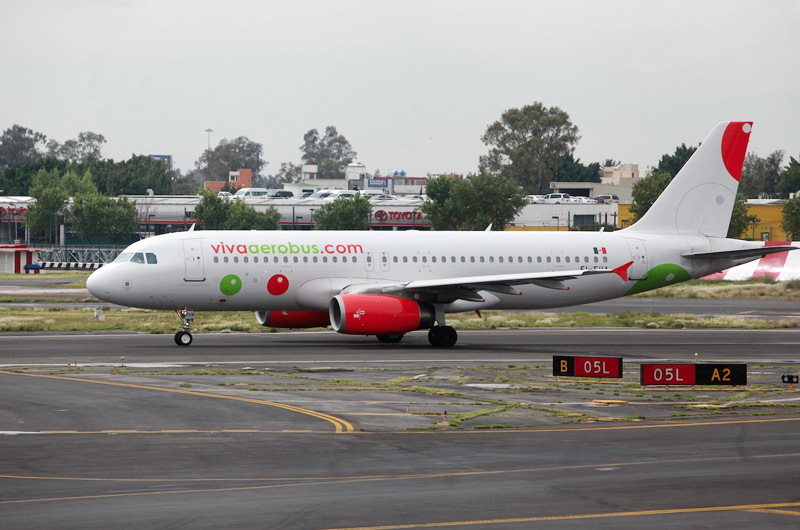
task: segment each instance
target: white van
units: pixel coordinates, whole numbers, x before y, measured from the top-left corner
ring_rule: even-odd
[[[269,194],[269,190],[265,188],[243,188],[236,191],[234,197],[238,199],[248,197],[255,197],[266,196]]]

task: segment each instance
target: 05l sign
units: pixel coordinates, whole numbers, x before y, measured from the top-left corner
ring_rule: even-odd
[[[641,364],[641,385],[685,385],[689,386],[696,385],[727,385],[731,386],[747,384],[747,365],[742,363],[716,363],[712,364]]]
[[[580,377],[617,378],[622,378],[622,357],[584,357],[562,356],[553,356],[553,376]]]

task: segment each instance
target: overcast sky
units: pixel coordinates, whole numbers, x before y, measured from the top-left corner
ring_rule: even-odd
[[[176,166],[187,172],[207,145],[206,129],[212,128],[212,144],[242,135],[263,144],[268,174],[287,161],[298,162],[304,132],[333,124],[346,136],[369,171],[403,169],[410,174],[475,171],[485,148],[479,137],[504,110],[538,101],[567,111],[582,135],[575,154],[585,163],[612,158],[649,167],[682,142],[697,145],[720,120],[754,120],[750,149],[763,156],[778,148],[800,156],[800,3],[796,1],[512,1],[240,1],[0,1],[0,130],[17,123],[63,142],[86,130],[106,135],[105,156],[120,160],[135,154],[173,154]]]

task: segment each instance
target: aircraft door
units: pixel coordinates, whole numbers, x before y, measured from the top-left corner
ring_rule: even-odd
[[[373,272],[374,270],[374,260],[373,253],[371,252],[367,252],[366,255],[365,259],[365,263],[366,271],[369,272]]]
[[[182,240],[184,254],[185,276],[185,281],[205,281],[203,253],[202,248],[202,240],[196,239],[192,240]]]
[[[389,257],[387,253],[385,252],[380,252],[380,268],[381,272],[388,272],[389,270]]]
[[[644,242],[639,240],[629,240],[628,245],[633,263],[628,271],[628,278],[631,280],[635,280],[646,279],[647,269],[647,255]]]

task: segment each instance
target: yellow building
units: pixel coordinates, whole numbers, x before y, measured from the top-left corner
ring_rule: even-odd
[[[758,204],[748,204],[748,215],[755,215],[759,221],[747,229],[741,239],[754,240],[786,241],[787,237],[781,226],[782,220],[782,204],[778,201],[772,203]],[[623,228],[632,225],[633,215],[630,211],[630,204],[619,204],[619,209],[620,227]]]

